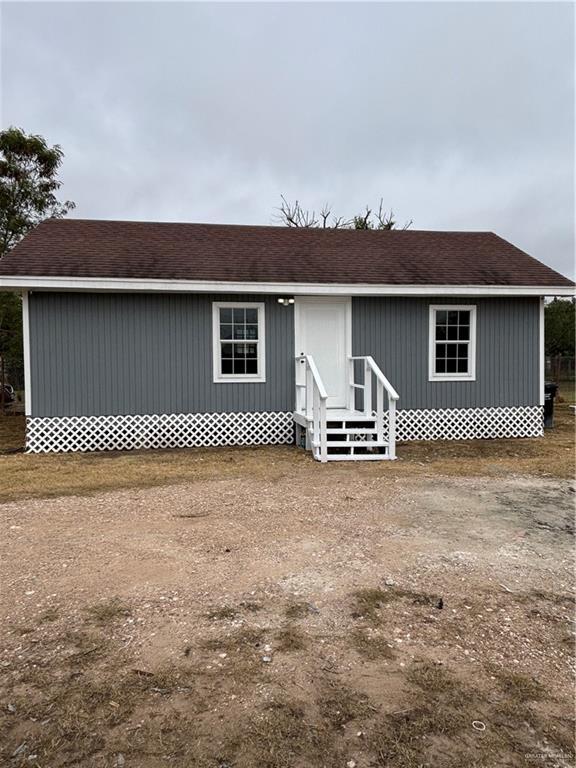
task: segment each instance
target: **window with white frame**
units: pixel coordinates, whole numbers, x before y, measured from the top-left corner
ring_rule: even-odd
[[[429,380],[475,380],[476,306],[472,305],[430,305]]]
[[[219,302],[213,304],[213,336],[214,382],[239,381],[265,382],[264,303],[243,303]]]

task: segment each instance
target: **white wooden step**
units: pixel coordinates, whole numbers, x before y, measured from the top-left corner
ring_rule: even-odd
[[[390,455],[383,453],[381,454],[327,454],[327,461],[375,461],[390,460]],[[313,453],[314,459],[319,460],[319,456]]]
[[[357,434],[361,435],[366,434],[373,434],[378,430],[375,428],[363,427],[361,428],[327,428],[326,431],[327,434]]]

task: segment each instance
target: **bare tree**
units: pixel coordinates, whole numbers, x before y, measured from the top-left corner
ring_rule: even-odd
[[[354,229],[361,230],[390,230],[398,228],[392,209],[388,212],[383,208],[383,199],[381,198],[377,212],[367,206],[365,213],[355,215],[350,220],[342,216],[336,216],[329,205],[325,204],[318,215],[314,209],[304,209],[298,200],[291,204],[282,194],[281,199],[281,205],[276,209],[275,220],[279,223],[289,227],[310,228]],[[412,219],[403,225],[401,229],[408,229],[412,224]]]
[[[330,207],[326,203],[317,216],[315,210],[304,209],[298,200],[291,204],[282,194],[280,205],[275,216],[276,221],[289,227],[306,228],[349,228],[352,222],[345,220],[341,217],[333,216]]]

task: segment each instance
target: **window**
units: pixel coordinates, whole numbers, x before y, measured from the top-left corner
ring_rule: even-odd
[[[214,382],[239,381],[265,382],[264,303],[213,303],[213,332]]]
[[[429,379],[433,381],[438,380],[452,381],[461,380],[475,380],[475,346],[476,324],[476,305],[430,305],[430,312]]]

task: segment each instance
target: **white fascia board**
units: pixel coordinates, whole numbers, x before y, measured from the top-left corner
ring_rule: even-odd
[[[563,286],[435,285],[391,285],[328,283],[285,283],[168,280],[108,278],[0,276],[0,290],[11,290],[86,291],[105,292],[233,293],[312,295],[375,296],[544,296],[575,296],[575,288]]]

